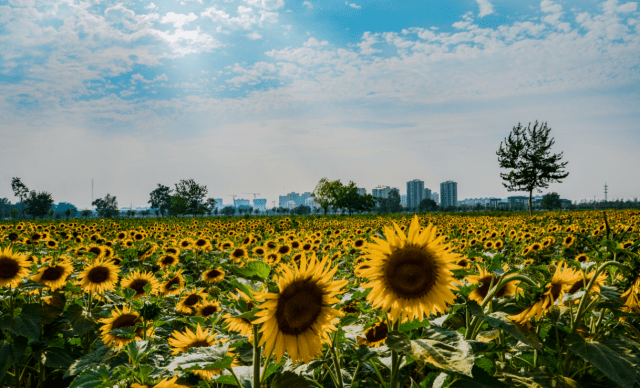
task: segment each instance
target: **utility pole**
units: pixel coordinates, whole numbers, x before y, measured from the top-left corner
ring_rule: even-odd
[[[607,202],[607,191],[608,187],[605,181],[604,192],[605,198],[605,202]]]
[[[93,207],[94,195],[94,181],[92,178],[92,198],[91,203]]]

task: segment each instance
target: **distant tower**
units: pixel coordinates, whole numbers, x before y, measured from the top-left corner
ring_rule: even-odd
[[[606,203],[607,201],[607,191],[608,187],[605,181],[604,191],[605,201]]]

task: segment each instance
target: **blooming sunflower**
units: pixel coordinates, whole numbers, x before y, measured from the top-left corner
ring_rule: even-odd
[[[180,249],[184,249],[184,250],[192,248],[193,242],[191,239],[187,238],[180,240],[179,244]]]
[[[566,292],[570,294],[574,294],[589,284],[595,273],[595,270],[586,275],[586,284],[582,276],[582,270],[577,272],[581,275],[579,279],[569,286]],[[600,291],[600,287],[605,285],[604,283],[608,277],[605,273],[600,273],[591,288],[590,292],[594,292],[599,293]],[[578,300],[574,301],[578,303]]]
[[[625,312],[633,312],[640,313],[640,301],[638,295],[640,292],[640,277],[637,277],[635,281],[628,290],[627,290],[621,295],[621,299],[625,301],[624,302],[625,307],[621,307],[620,311]]]
[[[572,246],[575,241],[575,237],[572,235],[567,235],[563,240],[563,246],[568,247]]]
[[[207,317],[217,312],[221,311],[220,304],[219,302],[215,302],[207,301],[208,302],[203,302],[197,309],[197,314],[198,316]]]
[[[142,298],[145,294],[144,288],[148,283],[151,287],[150,295],[158,294],[160,288],[160,284],[152,272],[142,272],[139,270],[130,273],[122,280],[121,287],[133,289],[136,293],[133,298],[137,299]]]
[[[130,306],[124,306],[122,310],[118,309],[118,307],[111,311],[111,317],[101,319],[98,321],[104,324],[101,328],[102,333],[101,335],[103,342],[107,345],[116,347],[120,349],[132,340],[132,338],[124,337],[109,333],[116,329],[119,329],[129,327],[134,327],[138,322],[142,323],[142,319],[137,312],[131,310]],[[136,328],[134,336],[136,340],[142,340],[143,332],[143,328]],[[147,337],[153,333],[153,327],[147,329]]]
[[[11,248],[6,248],[0,251],[0,287],[7,287],[7,286],[15,288],[21,283],[23,278],[29,275],[29,270],[28,268],[31,264],[27,261],[25,256],[21,254],[12,252]]]
[[[256,293],[255,299],[265,301],[260,306],[261,311],[256,314],[258,318],[253,324],[262,323],[260,330],[262,334],[259,345],[265,345],[265,352],[270,354],[275,353],[277,363],[286,351],[295,364],[299,360],[307,363],[314,357],[321,353],[323,344],[329,342],[328,333],[336,330],[337,317],[345,315],[330,306],[340,301],[335,296],[344,292],[343,288],[349,280],[330,281],[339,267],[332,267],[327,256],[320,263],[314,254],[308,261],[304,255],[300,260],[300,267],[293,263],[293,267],[280,265],[280,275],[277,280],[280,293]]]
[[[248,257],[248,253],[246,249],[244,248],[235,248],[230,254],[230,258],[233,262],[237,264],[242,262],[243,259],[247,259]]]
[[[575,260],[582,263],[587,261],[589,260],[588,256],[584,253],[581,253],[577,255],[574,260]]]
[[[162,282],[160,291],[166,296],[171,295],[178,294],[184,290],[184,279],[182,275],[183,270],[179,268],[179,270],[172,274],[167,275],[164,282],[163,284]],[[175,286],[173,285],[177,285],[177,288],[171,288]]]
[[[187,352],[190,348],[199,347],[207,347],[211,346],[215,343],[214,338],[217,334],[213,332],[209,334],[210,327],[203,331],[203,330],[198,322],[195,333],[188,328],[187,327],[185,332],[174,331],[171,338],[168,339],[169,344],[172,348],[172,354],[176,355],[182,352]]]
[[[385,343],[387,337],[388,331],[388,325],[384,320],[380,320],[371,327],[365,330],[364,333],[365,337],[357,337],[357,341],[358,345],[367,345],[376,348],[380,346]]]
[[[182,313],[189,314],[193,312],[198,306],[202,300],[206,299],[207,294],[202,291],[205,289],[194,289],[186,292],[185,296],[181,300],[176,306],[176,310]]]
[[[455,297],[451,290],[455,288],[453,275],[450,270],[461,268],[456,263],[462,259],[461,255],[446,250],[447,244],[441,244],[444,236],[435,238],[436,230],[435,225],[430,225],[421,232],[418,217],[413,216],[407,238],[402,230],[394,223],[397,234],[389,227],[385,227],[384,233],[387,241],[375,237],[371,238],[378,244],[368,243],[363,250],[370,268],[359,271],[359,277],[368,277],[371,281],[361,287],[372,289],[366,298],[375,307],[389,313],[391,321],[396,321],[402,314],[405,318],[422,320],[425,314],[448,311],[447,303],[453,304]]]
[[[225,276],[225,271],[219,268],[213,268],[208,270],[207,270],[203,273],[202,278],[205,282],[209,283],[213,283],[221,281]]]
[[[93,264],[89,264],[79,275],[80,284],[85,292],[89,291],[97,293],[101,293],[114,289],[118,280],[120,269],[107,258],[97,259]]]
[[[66,279],[73,271],[73,266],[69,262],[61,260],[54,264],[41,268],[36,275],[32,275],[31,279],[38,283],[43,284],[51,288],[51,292],[63,287],[66,283]]]
[[[465,277],[470,284],[481,284],[479,288],[474,289],[469,295],[470,299],[482,304],[489,291],[489,287],[493,281],[494,287],[503,277],[496,277],[496,275],[485,270],[476,264],[480,275],[469,276]],[[516,281],[512,281],[503,286],[494,296],[494,298],[500,298],[511,295],[514,295],[516,291],[518,282]],[[506,271],[508,267],[505,263],[502,270]]]
[[[177,256],[168,254],[164,256],[163,256],[158,260],[157,264],[160,268],[165,269],[169,268],[171,266],[178,264],[179,260]]]
[[[552,308],[556,300],[561,299],[570,286],[582,280],[582,275],[572,268],[567,268],[567,263],[560,263],[557,267],[550,283],[547,285],[548,289],[535,304],[527,308],[519,314],[508,317],[513,321],[521,325],[526,324],[530,318],[535,317],[535,321],[537,321]]]

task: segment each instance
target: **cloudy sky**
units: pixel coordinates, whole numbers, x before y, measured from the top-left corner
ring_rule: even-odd
[[[232,203],[232,193],[251,200],[256,192],[270,205],[285,193],[311,191],[322,177],[355,182],[369,192],[379,184],[406,189],[406,182],[417,178],[438,193],[441,181],[458,181],[458,198],[518,195],[503,188],[496,150],[514,126],[546,122],[556,140],[553,152],[564,152],[569,178],[546,189],[572,200],[603,198],[603,185],[609,184],[609,198],[640,198],[640,14],[636,2],[589,0],[465,0],[455,1],[371,0],[268,0],[86,1],[8,0],[0,8],[0,196],[15,202],[10,178],[19,176],[30,190],[51,192],[56,202],[70,202],[81,208],[90,208],[92,178],[95,199],[109,193],[116,196],[120,206],[146,206],[150,193],[159,183],[173,187],[179,180],[191,178],[208,188],[210,196]]]

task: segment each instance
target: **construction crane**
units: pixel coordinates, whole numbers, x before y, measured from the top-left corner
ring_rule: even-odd
[[[259,193],[242,193],[245,194],[253,194],[254,196],[254,198],[255,200],[257,195],[262,195]]]

